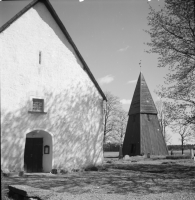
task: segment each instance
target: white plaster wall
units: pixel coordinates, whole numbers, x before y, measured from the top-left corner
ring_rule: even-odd
[[[0,34],[0,47],[3,52],[0,56],[1,74],[1,110],[2,114],[1,119],[2,124],[1,151],[2,159],[1,163],[3,168],[18,169],[22,169],[26,134],[31,131],[36,130],[44,130],[53,134],[53,168],[79,168],[87,165],[96,164],[101,164],[103,160],[102,142],[103,138],[102,122],[103,118],[102,108],[103,104],[101,96],[85,71],[81,63],[76,56],[72,48],[43,3],[38,3]],[[31,97],[42,97],[45,101],[45,110],[47,114],[29,114]],[[42,63],[39,65],[39,51],[42,51]]]

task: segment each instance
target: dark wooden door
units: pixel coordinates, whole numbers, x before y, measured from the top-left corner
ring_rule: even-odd
[[[42,172],[42,165],[43,147],[43,138],[26,138],[25,152],[24,155],[24,162],[25,170],[28,172]]]

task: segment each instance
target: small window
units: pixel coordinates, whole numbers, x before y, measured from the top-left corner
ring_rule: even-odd
[[[32,111],[37,112],[44,112],[44,100],[42,99],[37,99],[33,98]]]
[[[148,121],[151,121],[151,117],[148,113],[147,115]]]
[[[41,58],[42,54],[41,56],[41,51],[39,51],[39,64],[41,64]]]

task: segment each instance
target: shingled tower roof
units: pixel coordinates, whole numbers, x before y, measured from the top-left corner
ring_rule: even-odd
[[[147,85],[143,75],[140,71],[140,73],[136,86],[133,97],[130,108],[129,113],[129,115],[131,115],[139,113],[156,114],[157,114],[157,110],[156,108],[150,92]]]

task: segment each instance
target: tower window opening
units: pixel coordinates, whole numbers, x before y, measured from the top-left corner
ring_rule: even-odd
[[[147,116],[148,121],[151,121],[151,117],[148,113]]]

